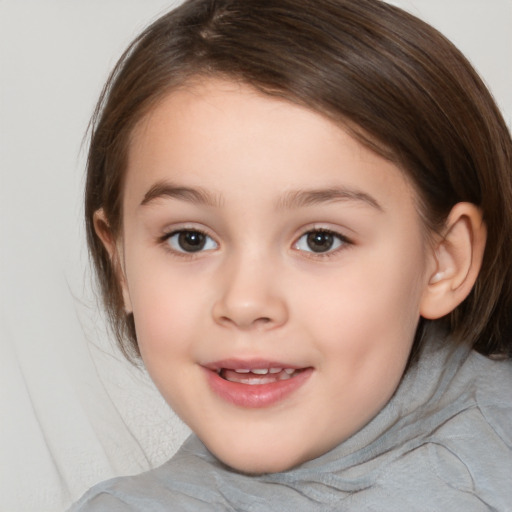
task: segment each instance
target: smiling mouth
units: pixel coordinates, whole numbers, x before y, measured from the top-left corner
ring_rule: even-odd
[[[304,371],[304,369],[286,368],[273,368],[251,369],[237,369],[221,368],[215,371],[221,378],[230,382],[249,385],[259,385],[270,384],[291,379]]]
[[[314,371],[314,367],[293,367],[283,363],[256,360],[246,361],[233,359],[220,361],[203,366],[211,390],[223,400],[238,407],[253,409],[271,407],[287,398],[306,385]]]

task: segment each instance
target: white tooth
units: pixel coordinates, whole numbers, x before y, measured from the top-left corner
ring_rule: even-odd
[[[282,370],[282,368],[270,368],[269,371],[272,374],[280,373]]]
[[[290,368],[286,368],[284,371],[289,375],[293,374],[295,371],[295,369]]]
[[[250,370],[248,369],[235,369],[235,372],[238,373],[247,374],[245,373],[250,373]]]
[[[275,378],[265,377],[262,378],[260,377],[256,378],[254,378],[244,381],[245,384],[254,385],[260,385],[269,383],[273,383],[275,382]]]
[[[252,373],[259,375],[265,375],[270,371],[267,369],[251,369]]]

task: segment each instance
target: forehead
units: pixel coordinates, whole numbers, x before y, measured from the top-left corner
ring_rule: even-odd
[[[218,196],[246,190],[260,191],[262,200],[271,198],[276,202],[281,201],[278,196],[305,188],[322,189],[337,186],[359,189],[378,196],[383,204],[395,202],[399,198],[414,204],[415,195],[404,174],[396,166],[357,142],[343,127],[318,113],[285,100],[265,95],[244,84],[218,80],[211,80],[203,83],[180,87],[169,93],[134,129],[129,149],[125,199],[141,202],[149,188],[162,181],[178,181],[185,186],[206,188]]]

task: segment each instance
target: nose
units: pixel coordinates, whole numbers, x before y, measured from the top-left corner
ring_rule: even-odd
[[[229,267],[224,270],[219,289],[219,294],[213,305],[212,314],[216,323],[227,327],[235,327],[242,330],[268,330],[284,325],[288,318],[288,309],[285,297],[285,291],[280,283],[279,270],[272,265],[261,260],[252,259],[238,262],[230,262]]]

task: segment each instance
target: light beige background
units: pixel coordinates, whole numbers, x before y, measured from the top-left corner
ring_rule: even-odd
[[[166,407],[143,372],[128,366],[109,343],[91,288],[81,215],[84,160],[81,144],[92,109],[107,74],[126,45],[150,21],[174,3],[164,0],[0,0],[0,457],[0,512],[61,511],[95,482],[112,476],[138,472],[167,460],[188,432]],[[511,126],[512,122],[512,0],[404,0],[391,2],[404,7],[438,27],[466,53],[488,83]]]

